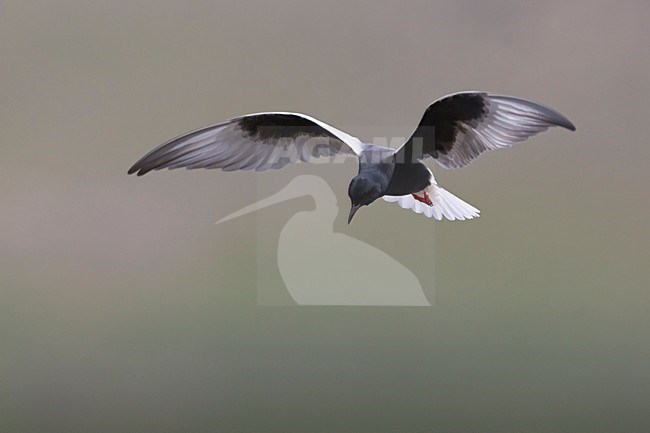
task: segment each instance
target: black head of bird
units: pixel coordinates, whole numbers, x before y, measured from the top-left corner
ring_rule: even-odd
[[[348,224],[350,223],[354,215],[360,207],[368,205],[384,195],[387,186],[382,181],[382,177],[374,176],[372,172],[367,172],[359,174],[353,178],[349,185],[348,194],[351,201],[351,207],[348,219]]]

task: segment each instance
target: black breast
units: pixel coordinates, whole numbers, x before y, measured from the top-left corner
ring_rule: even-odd
[[[426,188],[431,184],[430,180],[431,174],[427,167],[418,161],[413,163],[396,163],[393,174],[388,187],[385,193],[387,195],[405,195],[418,192]]]

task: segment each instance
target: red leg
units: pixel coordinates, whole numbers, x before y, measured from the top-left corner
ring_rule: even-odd
[[[421,197],[416,194],[412,194],[413,197],[417,200],[430,206],[434,205],[433,204],[429,196],[425,190],[423,193],[423,197]]]

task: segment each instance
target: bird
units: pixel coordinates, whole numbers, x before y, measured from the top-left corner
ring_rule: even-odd
[[[480,91],[462,91],[439,98],[429,105],[411,136],[397,149],[365,142],[311,116],[293,112],[264,112],[245,115],[187,133],[165,142],[142,157],[128,170],[128,174],[143,175],[153,170],[182,168],[262,171],[272,169],[280,169],[291,163],[312,162],[324,157],[334,160],[340,156],[355,156],[358,160],[358,172],[349,183],[348,194],[351,203],[348,218],[348,225],[360,208],[371,204],[380,198],[436,220],[464,220],[478,217],[480,211],[438,185],[431,170],[423,162],[430,157],[444,168],[452,169],[465,167],[484,152],[509,147],[551,127],[558,126],[572,131],[576,129],[571,121],[554,109],[526,99]]]
[[[375,305],[430,306],[419,279],[410,269],[382,250],[347,234],[334,232],[333,223],[338,213],[337,199],[332,189],[323,178],[311,174],[294,177],[279,191],[220,219],[216,224],[221,224],[268,207],[300,197],[308,196],[313,199],[315,205],[313,209],[296,212],[286,221],[279,234],[277,248],[277,267],[287,292],[297,305]],[[258,286],[258,299],[276,300],[278,295],[273,296],[273,284],[263,277],[264,284]],[[374,270],[370,273],[357,271],[365,268]],[[266,257],[265,263],[271,263]],[[338,269],[333,274],[332,269]]]

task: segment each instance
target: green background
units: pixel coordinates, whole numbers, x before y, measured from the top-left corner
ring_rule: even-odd
[[[649,147],[650,6],[644,1],[615,2],[305,1],[156,1],[0,1],[0,432],[638,432],[650,430]],[[285,177],[313,171],[296,165],[283,173],[161,172],[138,179],[125,172],[144,152],[179,133],[245,113],[273,110],[303,111],[363,138],[409,135],[428,103],[445,94],[469,88],[525,97],[553,106],[577,124],[577,133],[555,129],[511,150],[488,153],[463,170],[447,171],[432,165],[440,183],[483,211],[480,219],[468,222],[435,222],[383,202],[360,211],[348,228],[346,186],[356,169],[353,163],[314,169],[331,183],[341,207],[333,229],[385,249],[420,276],[428,296],[435,285],[433,308],[258,307],[258,260],[274,260],[259,250],[256,220],[274,214],[278,222],[292,214],[280,207],[218,227],[212,222],[252,202],[261,183],[282,187]],[[309,199],[297,199],[291,209],[310,209]]]

